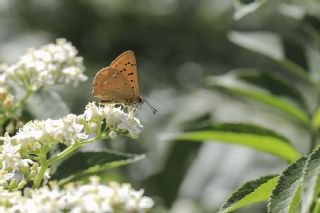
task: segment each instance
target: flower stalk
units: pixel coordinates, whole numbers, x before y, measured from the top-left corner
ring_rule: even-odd
[[[48,164],[46,156],[47,154],[44,150],[40,156],[39,155],[39,160],[40,166],[41,164],[40,170],[34,182],[33,188],[39,188],[44,177],[45,173],[47,170],[49,165]]]

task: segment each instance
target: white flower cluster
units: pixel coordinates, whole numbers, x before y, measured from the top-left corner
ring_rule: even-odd
[[[18,63],[10,66],[4,65],[1,67],[3,71],[7,76],[7,78],[26,88],[31,87],[34,92],[44,86],[53,85],[59,83],[72,83],[75,85],[80,81],[84,81],[88,78],[83,73],[84,69],[82,57],[78,57],[76,48],[69,42],[64,39],[57,39],[56,44],[48,44],[39,49],[29,49],[27,53],[21,57]]]
[[[116,108],[110,104],[103,107],[97,106],[94,102],[87,105],[84,114],[78,115],[70,114],[60,119],[54,120],[51,119],[39,121],[32,121],[26,124],[13,136],[6,135],[2,139],[3,143],[0,146],[0,186],[8,187],[13,180],[17,183],[16,173],[23,174],[23,180],[30,180],[35,177],[39,169],[39,165],[28,158],[28,156],[35,156],[43,150],[47,153],[52,150],[55,145],[62,143],[68,146],[82,142],[90,137],[99,137],[103,133],[108,135],[112,139],[116,138],[118,134],[125,134],[134,139],[138,138],[142,128],[139,120],[133,116],[133,113],[125,113],[120,107]],[[105,120],[105,129],[102,130],[102,125]]]
[[[25,191],[24,196],[19,192],[14,192],[0,191],[0,211],[3,212],[27,213],[54,212],[72,212],[76,213],[81,212],[101,212],[111,213],[115,212],[130,213],[143,213],[151,209],[154,204],[152,199],[143,195],[143,190],[135,191],[137,190],[132,189],[130,184],[125,184],[111,183],[108,185],[99,184],[99,178],[95,177],[91,177],[91,183],[83,185],[73,183],[65,186],[64,189],[60,189],[52,184],[51,189],[48,187],[43,187],[39,189],[31,189],[27,188]]]
[[[84,114],[78,115],[70,114],[60,119],[56,120],[51,119],[39,121],[32,121],[24,125],[14,136],[10,137],[9,136],[5,137],[5,144],[18,145],[21,152],[25,154],[32,153],[44,148],[48,151],[55,145],[59,143],[62,143],[68,146],[89,138],[89,134],[91,137],[101,134],[101,130],[104,119],[107,127],[104,131],[108,133],[110,138],[113,139],[117,136],[117,133],[125,134],[134,139],[139,137],[142,127],[139,120],[133,116],[133,113],[126,113],[119,107],[117,108],[111,105],[107,105],[103,107],[96,106],[94,102],[87,105]]]
[[[141,125],[139,119],[135,118],[133,112],[125,113],[121,107],[114,107],[114,105],[96,106],[95,101],[87,105],[85,110],[84,115],[86,119],[89,123],[89,125],[92,129],[96,129],[96,124],[101,122],[104,118],[106,122],[106,126],[109,131],[109,136],[112,140],[117,137],[117,132],[128,133],[128,136],[134,139],[138,139],[141,132],[143,126]]]
[[[13,136],[9,138],[10,142],[13,144],[18,144],[22,147],[19,148],[25,153],[37,151],[44,148],[48,151],[55,145],[59,143],[63,143],[69,146],[79,140],[84,139],[88,137],[84,130],[85,124],[86,122],[83,116],[78,116],[70,114],[65,117],[56,120],[50,119],[39,121],[37,120],[31,121],[26,124]]]
[[[6,136],[3,142],[3,145],[0,146],[0,187],[11,190],[16,189],[20,189],[24,187],[28,180],[33,180],[36,176],[39,170],[39,165],[35,162],[30,159],[23,159],[20,153],[20,149],[21,145],[17,144],[17,145],[12,144],[9,140],[7,140],[9,136]]]

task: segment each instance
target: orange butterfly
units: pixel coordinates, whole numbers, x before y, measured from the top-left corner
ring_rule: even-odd
[[[99,98],[101,104],[108,103],[114,103],[126,105],[135,107],[137,104],[146,102],[153,112],[154,114],[158,111],[153,107],[144,99],[139,95],[139,82],[137,68],[136,59],[133,51],[129,50],[120,55],[113,61],[109,67],[104,68],[97,73],[94,80],[93,87],[93,96]]]

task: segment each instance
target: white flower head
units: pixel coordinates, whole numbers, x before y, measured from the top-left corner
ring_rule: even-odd
[[[64,39],[57,39],[56,44],[49,44],[44,46],[39,49],[29,49],[26,54],[22,56],[16,64],[9,66],[2,66],[2,69],[5,73],[7,77],[22,86],[27,87],[32,86],[32,90],[37,90],[41,87],[61,83],[70,83],[77,85],[79,81],[86,81],[88,77],[83,74],[84,70],[83,61],[82,57],[77,56],[78,51],[76,49],[72,44]]]
[[[99,177],[90,178],[92,182],[84,185],[78,183],[71,183],[60,189],[54,184],[50,184],[51,187],[45,186],[38,189],[25,188],[23,195],[20,191],[9,192],[0,188],[0,208],[1,212],[29,213],[52,212],[97,212],[108,213],[112,212],[135,213],[142,213],[146,212],[152,208],[154,204],[152,199],[143,195],[143,190],[133,190],[130,184],[124,184],[112,183],[109,185],[104,185],[99,182]]]

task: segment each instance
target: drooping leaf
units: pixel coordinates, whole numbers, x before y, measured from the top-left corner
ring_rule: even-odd
[[[274,175],[272,176],[268,176],[260,177],[259,179],[248,182],[242,186],[231,195],[226,202],[220,209],[217,213],[225,213],[233,211],[241,207],[260,202],[268,200],[270,196],[278,181],[278,176]]]
[[[320,182],[319,174],[320,176],[320,147],[319,147],[313,151],[309,156],[307,160],[305,168],[303,177],[303,181],[302,204],[302,210],[301,212],[305,213],[309,212],[309,210],[311,206],[313,201],[316,197],[319,191],[320,185],[319,180]]]
[[[242,47],[252,51],[263,55],[277,62],[297,76],[305,81],[309,83],[312,82],[309,77],[307,71],[303,68],[285,57],[284,48],[281,38],[278,34],[267,32],[238,32],[234,31],[229,33],[228,37],[230,41]]]
[[[295,211],[300,202],[300,198],[302,178],[304,166],[306,161],[306,157],[302,157],[295,162],[288,166],[286,170],[280,175],[278,183],[273,192],[268,203],[268,213],[291,213]]]
[[[69,109],[62,99],[59,94],[53,91],[44,90],[38,92],[32,96],[31,96],[29,101],[27,101],[28,110],[38,119],[48,119],[46,118],[56,119],[66,115],[71,111]]]
[[[207,126],[201,127],[201,129],[183,133],[175,137],[175,140],[192,141],[198,142],[211,141],[218,141],[226,143],[236,144],[245,146],[261,151],[275,155],[290,162],[297,160],[301,156],[298,150],[294,148],[292,144],[284,137],[273,131],[255,125],[247,124],[241,124],[239,123],[235,124],[225,123],[220,124],[215,124]]]
[[[280,13],[285,16],[292,18],[298,21],[302,21],[302,20],[305,16],[306,10],[305,12],[305,8],[300,7],[300,6],[289,3],[281,2],[278,8]]]
[[[234,18],[236,20],[238,20],[249,14],[254,12],[262,6],[266,1],[267,0],[254,0],[249,3],[246,3],[240,0],[234,0],[233,3],[235,9]]]
[[[250,50],[264,55],[274,59],[277,60],[282,60],[286,57],[284,55],[284,50],[281,38],[280,36],[274,33],[266,32],[240,32],[232,31],[234,32],[230,32],[228,36],[229,40],[238,45],[242,47]]]
[[[130,164],[141,160],[145,158],[145,155],[136,155],[124,153],[121,153],[109,150],[105,150],[98,152],[80,152],[75,154],[66,160],[61,164],[57,168],[57,169],[51,179],[60,180],[58,183],[62,185],[70,181],[75,180],[100,173],[110,169]]]
[[[208,78],[207,82],[209,86],[213,86],[219,88],[221,88],[228,91],[259,102],[263,103],[279,110],[291,116],[300,122],[304,125],[308,125],[309,121],[309,119],[308,114],[296,105],[288,101],[261,89],[256,89],[251,87],[239,86],[235,86],[220,78],[212,77],[214,78]]]
[[[255,69],[248,70],[246,69],[240,69],[236,74],[238,79],[239,79],[245,82],[264,89],[268,91],[272,94],[278,96],[288,98],[291,100],[295,101],[297,103],[301,106],[305,106],[305,104],[302,95],[292,82],[286,79],[282,76],[276,73],[266,72],[262,72]]]

